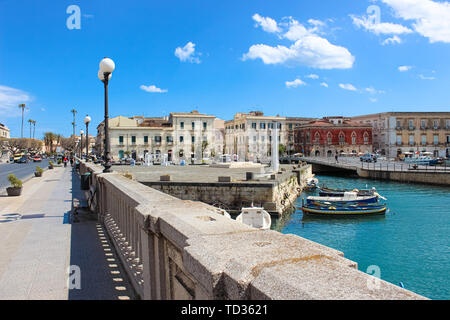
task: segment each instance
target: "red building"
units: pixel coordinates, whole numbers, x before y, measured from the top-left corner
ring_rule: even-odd
[[[334,156],[337,152],[342,155],[356,155],[360,153],[372,153],[372,127],[369,125],[361,124],[344,117],[325,117],[325,118],[313,121],[295,128],[295,148],[297,152],[303,153],[307,156],[326,156],[330,157]]]

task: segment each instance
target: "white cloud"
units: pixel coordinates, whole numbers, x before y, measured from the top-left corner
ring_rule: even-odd
[[[166,89],[162,89],[158,88],[154,85],[146,86],[145,85],[141,85],[140,88],[141,89],[147,92],[154,93],[164,93],[169,91]]]
[[[257,25],[261,26],[264,31],[271,33],[280,32],[281,30],[278,26],[276,21],[273,19],[269,17],[263,17],[258,14],[254,14],[252,18],[256,21]]]
[[[353,24],[360,28],[364,28],[364,29],[373,33],[377,35],[384,34],[391,34],[395,35],[412,33],[414,31],[402,25],[398,24],[390,23],[386,22],[382,23],[380,22],[378,23],[374,22],[374,16],[363,17],[359,17],[352,15],[349,16],[353,19]]]
[[[311,75],[307,75],[306,78],[315,79],[319,79],[319,76],[315,74],[309,74]]]
[[[446,1],[439,2],[428,0],[383,0],[381,1],[390,6],[394,11],[396,16],[405,20],[413,20],[412,26],[415,31],[423,36],[428,38],[431,43],[440,42],[450,43],[450,3]]]
[[[375,98],[369,98],[369,100],[373,103],[377,102],[378,100]]]
[[[320,85],[327,88],[330,86],[325,82],[320,83]]]
[[[420,74],[419,77],[420,79],[425,80],[434,80],[437,78],[433,77],[429,77],[425,76],[422,74]]]
[[[400,72],[404,72],[408,71],[414,67],[411,66],[399,66],[398,69]]]
[[[303,86],[307,84],[306,83],[300,79],[299,80],[298,78],[293,81],[286,81],[285,83],[287,88],[293,88],[291,87],[295,88],[299,86]]]
[[[181,62],[185,62],[187,61],[193,63],[199,63],[201,62],[199,58],[194,55],[196,55],[195,50],[195,44],[191,42],[188,42],[183,48],[179,47],[176,48],[175,52],[175,56],[179,58]]]
[[[402,41],[397,35],[393,35],[395,36],[385,39],[382,43],[382,45],[393,44],[398,43],[398,44],[402,43]]]
[[[19,104],[25,104],[31,101],[31,97],[28,93],[21,90],[5,86],[0,85],[0,115],[6,117],[13,117],[21,115],[21,111],[18,107]]]
[[[271,46],[263,44],[256,44],[251,46],[248,51],[242,58],[244,61],[250,59],[261,59],[264,64],[278,64],[303,65],[314,68],[323,69],[347,69],[352,68],[355,59],[347,49],[343,47],[331,44],[328,40],[318,35],[316,27],[308,29],[297,21],[291,18],[288,23],[281,24],[288,29],[283,30],[279,28],[278,37],[288,39],[294,43],[288,47],[283,45]],[[317,21],[313,20],[314,24]]]
[[[351,84],[339,84],[339,87],[345,90],[353,91],[357,91],[357,89]]]
[[[369,93],[374,95],[375,94],[381,94],[385,93],[385,91],[379,90],[376,89],[372,87],[367,87],[369,88],[365,88],[364,90]]]

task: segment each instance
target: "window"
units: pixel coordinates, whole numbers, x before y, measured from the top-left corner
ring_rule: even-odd
[[[256,142],[257,141],[257,137],[255,136],[253,136],[253,141]]]
[[[144,143],[147,144],[148,144],[148,136],[144,136]]]
[[[278,125],[278,129],[282,130],[280,129],[282,129],[282,124],[280,122]]]
[[[424,129],[426,128],[426,120],[421,120],[421,128]]]
[[[409,143],[410,145],[414,145],[414,135],[409,135]]]
[[[449,129],[450,129],[450,120],[446,120],[446,128]]]
[[[401,135],[397,135],[397,144],[400,145],[402,144],[402,136]]]
[[[192,125],[192,129],[195,129],[195,122],[192,122],[191,127]]]
[[[256,123],[252,123],[251,127],[253,128],[251,129],[256,129],[257,128],[257,124]]]
[[[434,145],[437,145],[439,141],[438,138],[439,140],[439,136],[438,135],[434,135],[433,137],[433,141]]]
[[[161,136],[156,136],[154,137],[155,143],[161,143],[162,139]]]
[[[331,132],[328,132],[327,137],[327,144],[331,145],[332,143],[332,136]]]
[[[180,143],[183,143],[184,142],[184,138],[185,137],[181,136],[179,138]]]
[[[345,135],[342,131],[339,135],[339,143],[341,144],[345,144]]]
[[[166,142],[169,143],[173,143],[173,137],[171,136],[167,136],[166,138]]]
[[[136,136],[131,136],[131,142],[132,144],[136,144]]]
[[[315,144],[319,144],[320,142],[320,135],[317,131],[315,134],[315,139],[314,137],[315,141]]]
[[[265,129],[266,127],[266,123],[262,122],[260,124],[260,129]]]
[[[447,145],[448,144],[450,143],[450,135],[447,135],[446,138]]]
[[[434,119],[433,124],[434,129],[438,129],[439,127],[439,120],[435,120]]]
[[[206,130],[207,128],[207,122],[203,122],[203,129]]]
[[[399,120],[396,121],[396,126],[397,128],[401,128],[401,121]]]
[[[124,137],[123,136],[119,136],[119,144],[123,144],[124,140]]]
[[[184,129],[184,122],[180,122],[180,128],[183,129]]]
[[[368,144],[369,142],[369,133],[365,132],[363,136],[364,144]]]
[[[192,136],[191,138],[191,142],[194,143],[195,143],[195,136]]]
[[[426,145],[426,135],[422,135],[421,137],[421,141],[422,145]]]
[[[293,124],[291,123],[289,123],[289,129],[290,131],[293,127]]]
[[[265,136],[261,136],[261,141],[264,142],[265,140]]]
[[[352,132],[351,138],[353,146],[354,145],[356,144],[356,136],[357,138],[356,132]]]

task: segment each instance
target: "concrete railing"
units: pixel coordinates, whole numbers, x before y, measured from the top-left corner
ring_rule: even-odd
[[[91,191],[95,191],[97,215],[110,235],[136,291],[144,299],[419,299],[423,297],[359,271],[356,263],[345,258],[340,252],[294,235],[284,235],[274,231],[260,231],[237,222],[220,214],[217,208],[202,203],[177,199],[115,173],[101,174],[101,167],[91,164],[81,163],[81,173],[91,171]]]

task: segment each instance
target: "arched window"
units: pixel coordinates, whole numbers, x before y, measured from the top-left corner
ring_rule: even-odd
[[[327,144],[331,145],[332,143],[332,136],[331,132],[328,132],[327,137]]]
[[[339,135],[339,144],[341,145],[345,144],[345,134],[342,132],[340,132]]]
[[[366,132],[365,131],[363,138],[364,136],[364,144],[368,144],[369,142],[369,134]]]
[[[319,144],[320,142],[320,135],[318,131],[317,133],[316,131],[314,140],[315,144]]]
[[[352,132],[351,138],[352,144],[353,145],[357,144],[356,143],[356,140],[357,136],[356,132]]]

